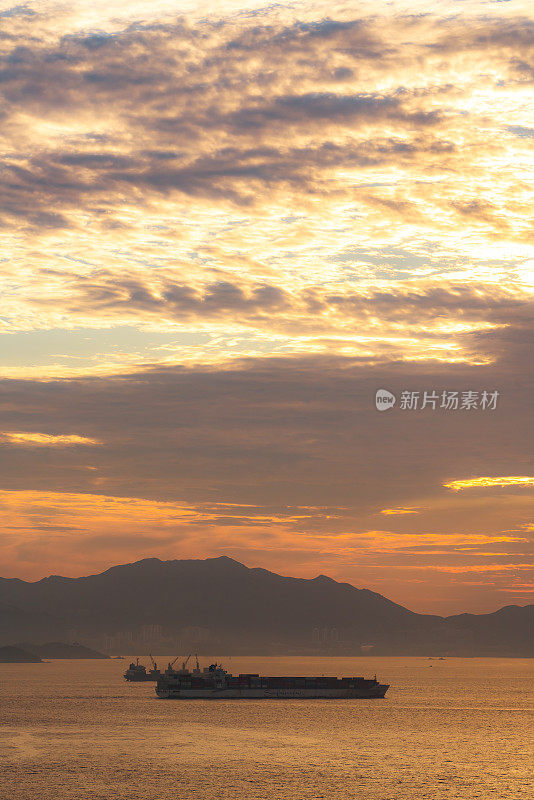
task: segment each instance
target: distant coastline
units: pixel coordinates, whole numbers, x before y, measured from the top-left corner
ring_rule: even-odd
[[[43,644],[33,644],[24,642],[20,644],[4,646],[0,647],[0,663],[43,663],[44,659],[109,659],[110,656],[99,652],[78,643],[70,644],[59,642],[51,642]]]

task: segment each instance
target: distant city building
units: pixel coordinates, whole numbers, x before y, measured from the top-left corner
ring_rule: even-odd
[[[140,638],[142,642],[153,642],[158,641],[162,639],[163,633],[162,626],[157,624],[146,624],[141,627],[140,634]]]
[[[92,646],[101,648],[107,651],[120,650],[126,650],[129,652],[136,638],[133,631],[121,631],[112,635],[108,635],[92,641]]]
[[[180,629],[180,635],[183,640],[198,644],[208,642],[212,637],[210,628],[199,627],[195,626]]]
[[[339,630],[335,627],[330,628],[325,626],[326,627],[317,627],[313,628],[312,633],[312,641],[316,643],[339,642]]]

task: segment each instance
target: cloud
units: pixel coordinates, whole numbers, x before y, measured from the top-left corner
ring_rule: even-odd
[[[413,508],[408,508],[398,507],[400,508],[382,509],[379,513],[386,515],[417,514],[419,509]]]
[[[0,440],[5,440],[12,444],[24,446],[37,447],[59,447],[83,445],[88,445],[92,446],[102,444],[97,440],[77,435],[69,434],[60,434],[58,435],[33,432],[9,431],[0,431]]]
[[[517,136],[525,138],[534,138],[534,128],[519,126],[510,125],[506,129]]]
[[[525,487],[486,485],[482,491],[449,491],[445,485],[486,476],[530,476],[533,318],[530,82],[532,78],[533,20],[529,5],[471,2],[423,10],[416,0],[394,5],[322,3],[291,6],[228,2],[217,9],[191,4],[138,0],[113,9],[99,0],[67,7],[43,0],[2,11],[0,113],[1,335],[0,367],[13,379],[0,381],[3,481],[12,518],[5,562],[37,576],[45,543],[76,573],[89,555],[95,568],[159,548],[158,553],[230,554],[301,574],[325,572],[392,592],[400,601],[443,604],[494,608],[497,601],[525,596],[532,499]],[[499,406],[493,413],[392,410],[378,415],[373,404],[377,386],[394,391],[500,391]],[[14,507],[25,490],[29,508]]]
[[[163,18],[99,30],[71,30],[72,18],[43,7],[30,36],[11,20],[13,40],[6,43],[1,54],[5,105],[2,222],[8,232],[0,279],[7,293],[9,312],[3,323],[10,331],[133,324],[163,330],[208,332],[210,341],[221,341],[222,327],[231,324],[249,337],[243,352],[270,347],[272,351],[350,351],[362,355],[476,359],[459,334],[481,332],[517,321],[531,301],[531,283],[525,283],[531,234],[528,187],[521,177],[528,160],[528,139],[515,133],[529,129],[515,88],[487,80],[509,66],[510,42],[527,58],[530,27],[503,10],[473,18],[469,33],[459,21],[434,14],[419,18],[396,13],[362,14],[360,18],[294,19],[291,11],[255,11],[252,17]],[[466,79],[458,84],[456,58],[461,58]],[[141,361],[137,353],[127,353],[124,360]],[[405,320],[416,313],[408,335]],[[204,348],[199,357],[212,358],[212,350]]]
[[[527,373],[522,387],[508,361],[474,367],[463,364],[385,364],[316,355],[250,359],[225,364],[152,368],[132,374],[61,381],[3,381],[0,386],[0,412],[10,430],[40,426],[40,430],[83,430],[86,437],[103,442],[99,447],[24,448],[6,441],[3,486],[20,508],[34,508],[34,497],[42,497],[29,527],[33,539],[49,535],[33,523],[55,525],[60,520],[86,532],[73,535],[66,560],[72,573],[83,569],[76,555],[76,537],[82,535],[88,549],[93,537],[109,534],[109,548],[94,546],[93,568],[153,553],[162,557],[227,554],[259,566],[311,576],[318,570],[388,594],[418,608],[462,610],[468,600],[490,610],[498,605],[489,583],[479,599],[471,597],[468,585],[498,573],[499,598],[514,565],[526,576],[531,544],[532,496],[520,486],[487,486],[483,492],[449,492],[450,475],[520,475],[519,469],[531,464],[531,442],[526,435],[531,413]],[[480,388],[491,383],[501,389],[500,405],[492,412],[403,411],[397,408],[380,415],[374,408],[375,387],[386,385],[396,394],[405,389]],[[6,527],[26,523],[5,518],[3,564],[15,563],[24,536]],[[449,587],[448,604],[432,599],[435,586]],[[43,569],[41,560],[20,568],[29,576]],[[63,540],[53,539],[50,558],[68,546]],[[136,536],[154,536],[154,545],[137,543]],[[418,513],[380,514],[383,510],[417,510]],[[377,519],[388,520],[387,530],[377,530]],[[93,511],[108,508],[102,519]],[[113,544],[115,534],[121,536],[120,547]],[[420,583],[403,583],[418,576]]]
[[[534,477],[524,476],[504,476],[500,477],[482,477],[452,481],[444,485],[454,491],[458,491],[471,488],[515,487],[523,487],[534,486]]]

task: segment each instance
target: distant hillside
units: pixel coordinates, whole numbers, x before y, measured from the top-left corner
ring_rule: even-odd
[[[447,635],[455,644],[455,650],[461,655],[484,655],[488,656],[509,655],[515,655],[534,656],[534,604],[522,607],[511,605],[489,614],[476,615],[470,614],[462,614],[446,618],[447,628]]]
[[[22,643],[20,646],[24,649],[33,653],[42,658],[61,659],[108,659],[109,656],[77,643],[73,644],[68,644],[61,642],[51,642],[43,644]]]
[[[416,614],[376,593],[320,576],[312,580],[284,577],[262,569],[250,569],[228,557],[202,560],[166,561],[151,559],[112,568],[98,575],[74,579],[53,576],[34,583],[0,580],[0,598],[28,611],[38,608],[70,627],[87,633],[114,632],[148,624],[159,624],[171,632],[188,625],[215,630],[224,639],[237,643],[241,641],[311,641],[313,627],[336,627],[366,640],[371,636],[396,635],[397,630],[427,628],[433,618]]]
[[[227,557],[209,559],[161,561],[155,558],[113,567],[100,574],[75,579],[53,576],[31,583],[14,579],[0,579],[0,601],[29,614],[46,614],[48,622],[64,629],[75,629],[83,640],[138,629],[142,626],[160,626],[165,637],[180,638],[180,630],[194,628],[208,632],[225,652],[321,652],[331,650],[338,652],[361,652],[361,647],[378,654],[474,654],[534,655],[532,631],[532,607],[510,607],[490,615],[461,615],[445,618],[414,613],[379,594],[322,576],[309,580],[281,576],[263,569],[251,569]]]
[[[19,647],[13,646],[4,646],[0,648],[0,663],[38,663],[42,661],[40,657]]]
[[[66,634],[65,624],[61,620],[43,612],[38,606],[25,609],[19,608],[9,602],[1,602],[4,595],[0,587],[0,642],[11,642],[19,640],[22,632],[25,638],[42,638],[60,637]]]

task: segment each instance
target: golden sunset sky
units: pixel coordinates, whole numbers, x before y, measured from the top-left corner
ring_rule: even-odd
[[[377,591],[418,612],[492,611],[506,604],[532,602],[534,343],[533,157],[534,15],[531,1],[417,2],[202,2],[74,0],[0,3],[0,294],[0,575],[35,580],[52,573],[77,577],[148,556],[182,559],[223,555],[285,574],[311,578],[320,573]],[[500,392],[496,409],[401,408],[401,392]],[[393,410],[375,410],[376,389],[387,389],[398,397]]]

